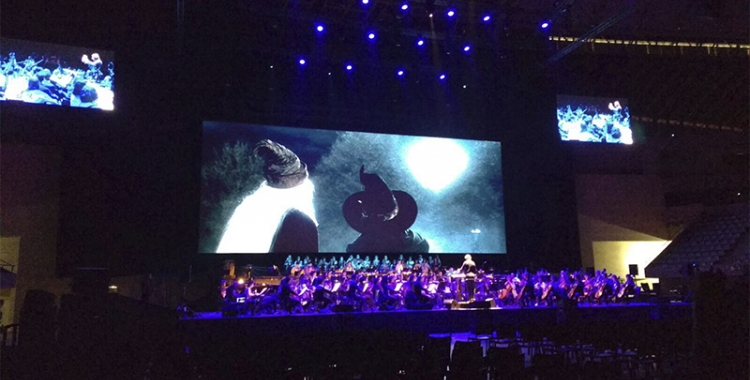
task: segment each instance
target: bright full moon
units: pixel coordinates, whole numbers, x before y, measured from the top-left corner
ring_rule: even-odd
[[[406,159],[407,165],[415,179],[424,187],[436,193],[444,189],[458,179],[468,166],[469,156],[462,146],[453,140],[438,138],[422,138],[407,148]]]

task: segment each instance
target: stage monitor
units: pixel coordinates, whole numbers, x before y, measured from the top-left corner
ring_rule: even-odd
[[[114,110],[115,66],[113,52],[104,50],[52,44],[5,38],[0,38],[0,101],[16,101],[28,103],[108,110]]]
[[[627,100],[620,98],[603,98],[557,95],[557,108],[558,130],[563,141],[574,141],[619,144],[634,144],[629,110]]]
[[[204,122],[199,249],[200,253],[259,254],[271,252],[372,253],[469,253],[498,254],[506,252],[506,246],[500,142],[269,126],[216,122]]]

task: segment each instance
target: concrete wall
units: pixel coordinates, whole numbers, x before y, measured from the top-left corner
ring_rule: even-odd
[[[0,233],[3,238],[10,237],[18,240],[17,279],[15,291],[15,304],[12,321],[4,315],[4,323],[17,322],[26,292],[30,289],[42,289],[58,296],[70,291],[70,280],[55,278],[58,228],[59,185],[61,154],[58,148],[54,147],[17,144],[3,144],[0,148],[0,172],[2,176],[0,180]]]
[[[586,267],[596,265],[594,258],[594,242],[662,242],[670,239],[669,232],[664,219],[665,211],[663,192],[660,179],[654,175],[576,175],[576,193],[582,265]]]

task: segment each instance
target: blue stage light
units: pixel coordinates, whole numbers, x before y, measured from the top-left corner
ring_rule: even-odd
[[[345,67],[347,71],[351,71],[353,68],[354,67],[350,64],[347,64],[349,65],[345,65],[347,66]]]
[[[489,15],[485,15],[482,20],[485,22],[489,22],[491,20],[491,16]]]
[[[324,30],[324,26],[321,24],[317,24],[316,27],[317,32],[322,33]]]
[[[362,0],[362,4],[367,5],[369,4],[369,0]]]
[[[550,24],[550,22],[548,21],[543,21],[540,25],[541,29],[545,29],[549,28]]]
[[[463,49],[464,52],[469,52],[471,50],[471,46],[467,44],[467,45],[464,46]]]
[[[418,47],[419,46],[423,46],[425,42],[424,41],[423,39],[419,39],[417,42]]]
[[[408,10],[409,6],[407,3],[403,3],[401,6],[401,10],[405,11]]]
[[[450,10],[447,12],[447,16],[449,17],[453,17],[455,15],[455,11],[454,10]]]
[[[445,80],[446,76],[445,74],[441,74],[439,77],[440,80]]]
[[[400,77],[404,75],[404,71],[402,70],[398,70],[397,73],[398,76]]]
[[[375,39],[375,33],[371,32],[368,35],[368,39],[373,40]]]
[[[306,60],[304,59],[300,59],[299,62],[300,65],[304,65],[306,64]]]

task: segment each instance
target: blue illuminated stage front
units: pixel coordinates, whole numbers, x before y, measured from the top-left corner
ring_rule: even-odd
[[[583,306],[568,308],[551,307],[432,310],[413,310],[312,314],[275,315],[223,317],[220,312],[198,313],[193,317],[186,317],[181,320],[182,330],[197,338],[218,338],[222,336],[285,335],[308,334],[312,332],[320,334],[360,333],[385,331],[421,334],[441,334],[472,331],[480,328],[493,328],[507,327],[521,329],[530,329],[575,324],[583,326],[610,324],[619,325],[648,324],[689,326],[692,316],[692,305],[685,303],[653,304],[640,303],[627,305]]]

